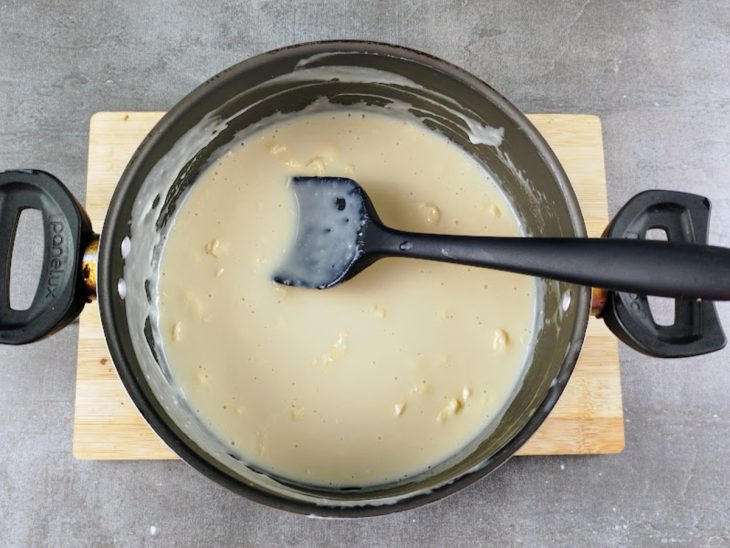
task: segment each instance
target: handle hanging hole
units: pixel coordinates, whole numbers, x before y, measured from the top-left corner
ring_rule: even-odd
[[[21,311],[29,309],[38,288],[43,264],[44,238],[42,215],[38,209],[23,209],[20,214],[14,238],[9,281],[9,304],[11,309]]]

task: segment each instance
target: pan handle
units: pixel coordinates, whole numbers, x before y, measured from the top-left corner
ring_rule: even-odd
[[[685,298],[675,298],[675,317],[672,325],[658,325],[654,319],[646,296],[634,293],[609,291],[600,296],[601,302],[605,297],[605,303],[597,313],[616,336],[626,344],[647,355],[665,358],[688,357],[714,352],[725,347],[726,339],[713,302],[708,300]],[[707,244],[711,205],[708,199],[698,195],[673,191],[651,190],[636,195],[619,211],[605,231],[604,238],[645,239],[648,231],[652,229],[665,230],[669,242]]]
[[[0,344],[24,344],[32,342],[57,331],[75,319],[88,299],[81,268],[82,258],[87,245],[96,243],[98,239],[93,233],[88,215],[67,188],[54,175],[38,170],[14,170],[0,172]],[[41,212],[44,232],[44,249],[40,280],[30,307],[25,310],[17,310],[10,307],[9,294],[9,283],[12,251],[20,214],[24,209],[34,209]]]

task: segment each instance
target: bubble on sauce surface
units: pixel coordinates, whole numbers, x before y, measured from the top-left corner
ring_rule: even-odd
[[[441,211],[434,203],[430,202],[423,202],[418,205],[419,209],[423,218],[427,223],[431,225],[436,225],[440,223],[441,217]]]
[[[123,300],[126,298],[127,290],[127,286],[125,281],[122,277],[118,281],[117,286],[117,290],[120,298]]]
[[[130,236],[125,236],[122,241],[121,244],[121,255],[123,259],[127,258],[131,250],[131,241],[129,237]]]
[[[567,311],[569,308],[571,303],[572,297],[572,293],[570,290],[566,290],[563,294],[561,303],[561,307],[563,311]]]

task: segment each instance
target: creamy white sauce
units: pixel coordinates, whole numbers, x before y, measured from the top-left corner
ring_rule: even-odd
[[[294,235],[297,206],[287,182],[294,174],[351,177],[363,185],[384,223],[403,230],[452,234],[518,235],[521,231],[508,203],[488,174],[458,147],[419,124],[365,110],[341,110],[306,114],[269,124],[234,145],[206,170],[186,197],[166,239],[159,286],[159,326],[166,358],[174,378],[200,419],[243,460],[281,476],[310,484],[344,486],[381,484],[417,474],[440,463],[492,427],[520,381],[534,328],[536,289],[533,278],[476,268],[406,259],[384,259],[342,285],[324,291],[281,287],[271,279]]]

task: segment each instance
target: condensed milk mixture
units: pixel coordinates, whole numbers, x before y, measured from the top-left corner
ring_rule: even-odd
[[[534,327],[537,285],[530,277],[470,267],[408,259],[383,259],[340,286],[327,290],[297,289],[274,284],[271,276],[294,238],[296,207],[288,181],[294,175],[344,176],[354,179],[366,190],[385,224],[408,231],[477,235],[511,236],[522,235],[512,210],[487,173],[457,146],[418,123],[358,109],[304,114],[272,123],[238,143],[204,173],[187,195],[166,238],[159,283],[159,320],[165,354],[177,382],[202,421],[243,460],[281,476],[323,486],[373,485],[419,473],[451,456],[496,421],[521,378]]]

